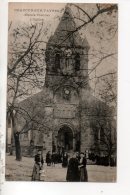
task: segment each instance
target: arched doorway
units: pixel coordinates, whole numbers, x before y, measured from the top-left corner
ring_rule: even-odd
[[[64,125],[59,129],[58,134],[58,146],[63,147],[64,147],[64,148],[66,151],[73,150],[73,134],[72,130],[69,126],[65,125]]]

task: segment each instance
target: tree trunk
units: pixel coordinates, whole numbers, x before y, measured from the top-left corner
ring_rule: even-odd
[[[17,161],[21,161],[22,160],[21,149],[19,137],[19,133],[16,129],[15,118],[14,120],[14,116],[12,113],[12,130],[14,137],[15,146],[16,154],[16,159]]]
[[[15,132],[14,135],[15,144],[16,152],[16,159],[17,161],[21,161],[22,159],[21,153],[21,149],[19,137],[19,132]]]

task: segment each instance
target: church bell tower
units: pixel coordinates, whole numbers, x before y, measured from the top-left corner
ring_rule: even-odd
[[[80,37],[79,33],[70,8],[67,6],[65,9],[63,16],[62,16],[59,24],[53,36],[51,36],[47,44],[46,48],[45,57],[46,55],[45,61],[46,59],[46,71],[45,86],[48,87],[55,87],[63,82],[64,84],[70,80],[71,84],[78,85],[82,83],[87,82],[88,78],[88,54],[89,46],[88,42]]]
[[[52,105],[53,115],[51,121],[53,127],[52,140],[53,144],[57,147],[63,147],[67,150],[80,150],[81,130],[84,127],[81,127],[82,118],[81,113],[81,104],[84,91],[87,91],[88,87],[88,55],[89,45],[87,41],[81,38],[79,33],[70,8],[67,6],[62,17],[58,26],[53,36],[51,36],[47,44],[45,53],[46,67],[45,88],[50,92],[52,99]]]

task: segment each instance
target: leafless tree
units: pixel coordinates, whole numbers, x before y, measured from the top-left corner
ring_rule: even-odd
[[[110,160],[112,156],[112,155],[116,156],[117,140],[116,122],[117,116],[117,109],[116,111],[117,105],[117,98],[116,79],[117,81],[115,74],[113,75],[114,74],[110,75],[110,73],[107,77],[105,74],[105,78],[101,78],[101,82],[99,86],[100,86],[100,90],[98,90],[100,98],[101,98],[104,103],[102,104],[104,105],[102,109],[100,106],[96,106],[94,109],[95,116],[94,119],[91,120],[91,126],[93,130],[93,133],[95,141],[95,147],[98,153],[99,156],[100,154],[100,152],[104,150],[109,160],[109,164],[110,164]]]
[[[109,106],[111,104],[114,108],[115,109],[116,109],[117,103],[117,74],[115,73],[111,73],[111,74],[103,76],[103,77],[99,79],[99,82],[102,87],[100,87],[102,88],[98,90],[99,95],[103,101],[104,100]]]
[[[41,89],[44,83],[45,69],[44,54],[45,42],[43,37],[47,34],[48,28],[49,27],[44,27],[44,21],[40,22],[42,23],[32,24],[20,24],[13,28],[12,25],[12,21],[9,25],[9,34],[8,57],[8,90],[7,113],[7,117],[10,117],[12,121],[13,127],[12,125],[13,134],[16,135],[14,138],[18,137],[18,133],[16,128],[15,130],[15,118],[18,112],[18,107],[16,110],[16,106],[19,101],[24,99],[32,94],[32,91],[35,91],[35,89]],[[20,155],[19,157],[16,157],[16,159],[20,159]]]
[[[45,111],[46,112],[44,108],[45,104],[48,101],[38,101],[38,102],[29,98],[27,102],[25,101],[22,102],[22,105],[20,102],[19,104],[14,106],[14,110],[15,110],[13,118],[11,118],[12,120],[12,124],[14,139],[15,146],[16,152],[16,160],[22,160],[21,146],[20,143],[20,136],[23,134],[28,134],[30,130],[33,135],[33,131],[38,131],[46,134],[49,128],[45,125],[48,119],[45,115]],[[42,105],[43,109],[41,111],[41,107]]]
[[[90,81],[95,82],[99,76],[101,77],[113,73],[113,70],[110,71],[99,75],[98,70],[103,63],[107,63],[108,59],[109,60],[111,64],[113,60],[115,64],[116,63],[117,53],[117,44],[115,44],[113,48],[107,48],[107,44],[108,45],[117,39],[118,25],[117,20],[117,16],[118,8],[117,4],[97,4],[89,5],[88,7],[87,3],[85,8],[83,4],[78,3],[80,4],[70,4],[71,8],[77,11],[74,11],[75,14],[72,16],[74,17],[76,22],[78,25],[76,29],[74,31],[68,32],[68,37],[67,35],[66,39],[71,36],[76,32],[80,32],[80,35],[84,34],[83,31],[88,32],[89,32],[94,39],[96,38],[97,42],[95,46],[91,46],[89,54],[88,53],[89,59],[89,68],[88,70]],[[100,47],[96,48],[96,46],[97,44]]]

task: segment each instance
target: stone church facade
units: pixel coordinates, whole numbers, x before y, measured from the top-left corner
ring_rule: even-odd
[[[82,151],[94,149],[95,145],[94,134],[92,127],[92,121],[96,121],[96,117],[101,117],[100,113],[104,112],[107,110],[105,104],[92,95],[91,89],[89,84],[88,67],[88,52],[90,47],[87,40],[83,40],[80,36],[78,31],[76,31],[76,25],[71,12],[70,8],[66,7],[65,11],[55,32],[53,36],[51,36],[46,46],[46,50],[45,54],[46,58],[46,69],[45,82],[43,90],[39,93],[27,99],[20,103],[20,106],[28,109],[30,113],[33,113],[32,107],[35,106],[34,112],[37,113],[36,118],[39,116],[41,123],[41,127],[37,130],[38,125],[32,124],[33,128],[28,131],[28,127],[26,127],[27,133],[21,134],[21,147],[26,148],[30,147],[30,143],[35,147],[40,147],[47,151],[57,150],[59,147],[63,147],[67,151]],[[22,121],[21,116],[17,122],[18,125],[17,130],[21,129]],[[98,107],[100,111],[97,116],[95,113]]]

